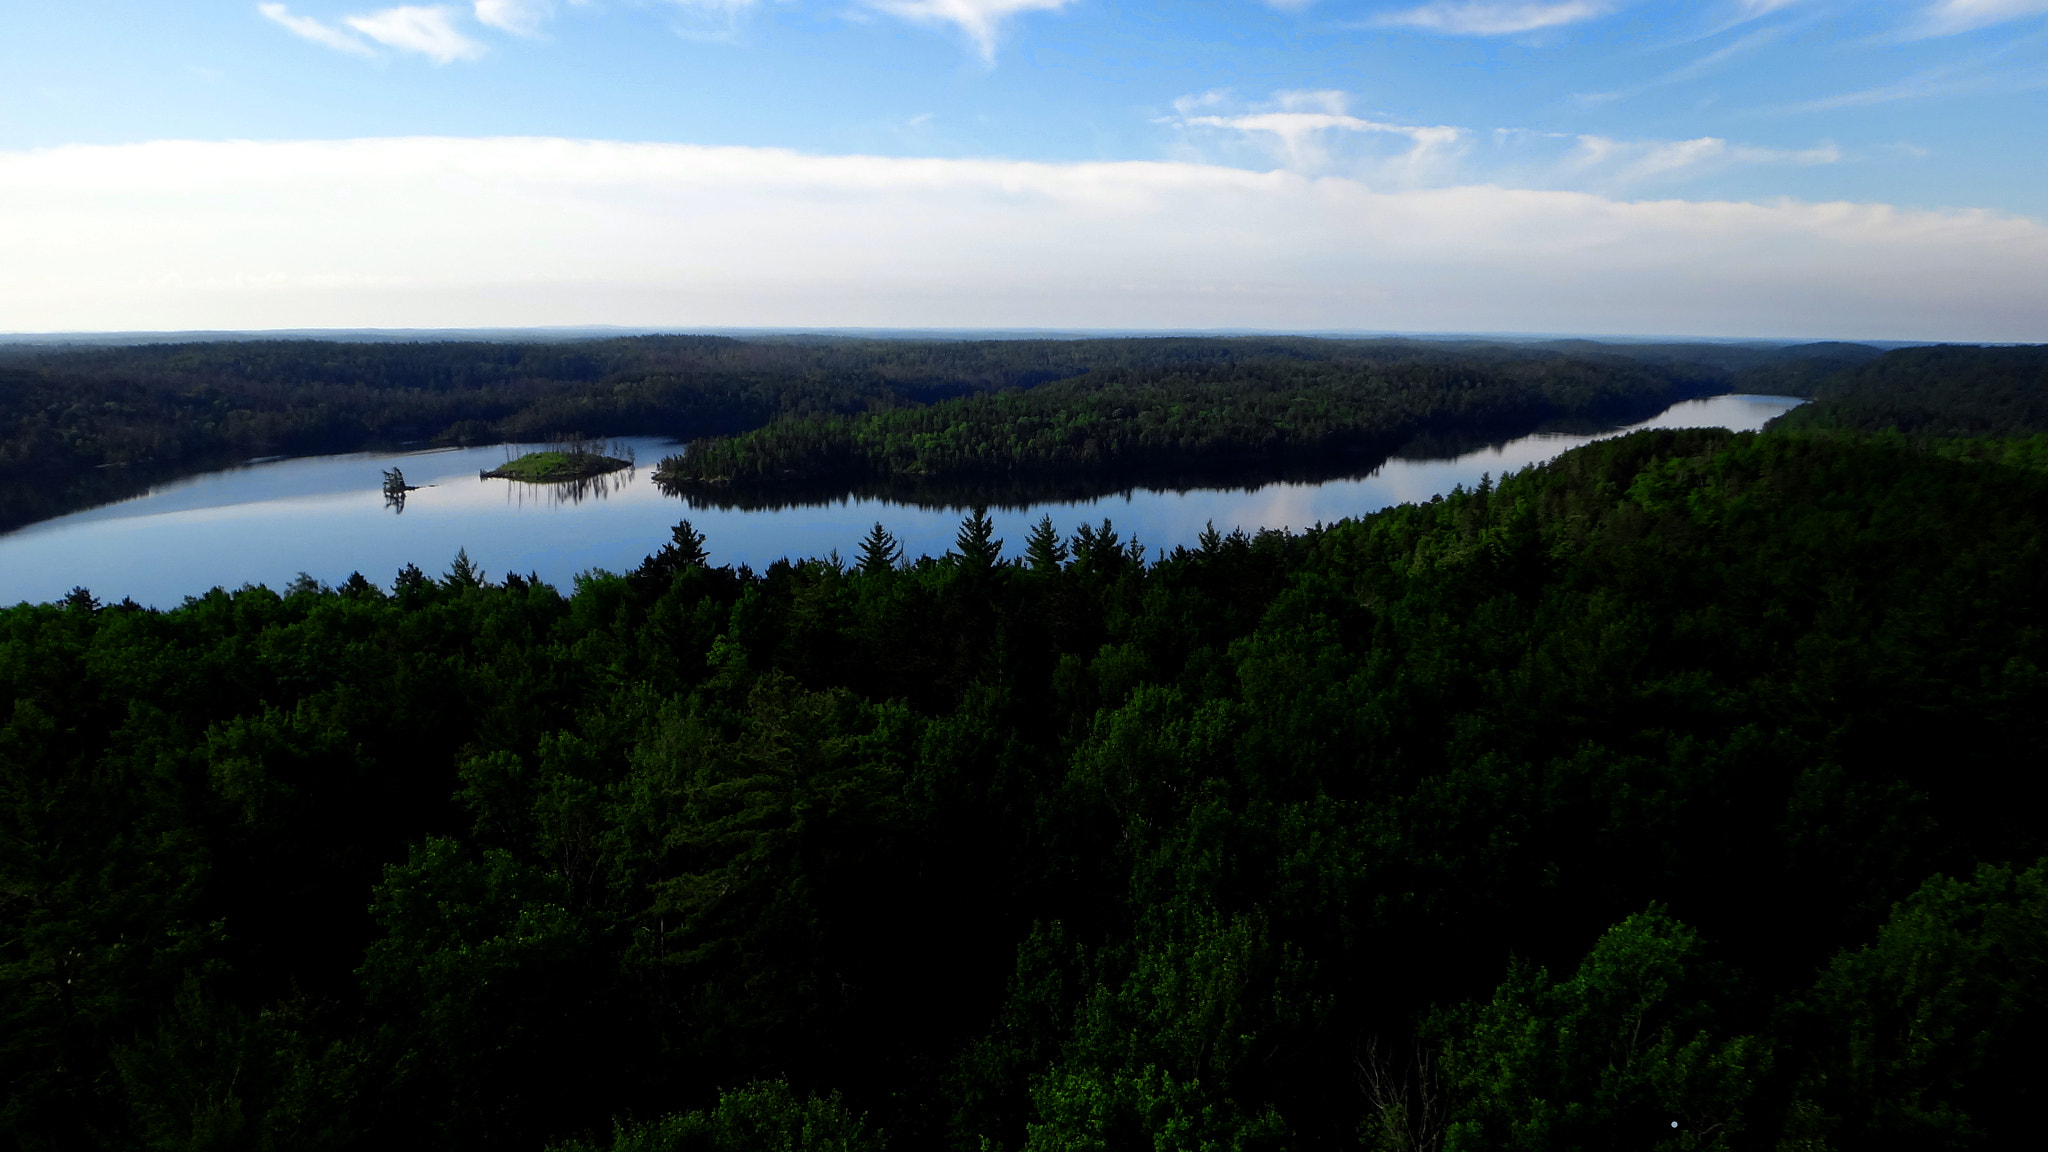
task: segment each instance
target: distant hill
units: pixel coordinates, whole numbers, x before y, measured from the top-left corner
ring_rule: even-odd
[[[1777,426],[1790,429],[1826,429],[1867,432],[1891,430],[1920,437],[2010,437],[2048,434],[2048,345],[1985,347],[1944,345],[1893,350],[1825,378],[1811,393],[1815,403],[1783,416]]]

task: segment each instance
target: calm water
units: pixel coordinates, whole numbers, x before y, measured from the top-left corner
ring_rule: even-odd
[[[645,466],[576,488],[479,479],[478,472],[504,462],[506,447],[336,456],[257,463],[163,485],[140,497],[44,522],[0,536],[0,603],[53,600],[82,584],[105,602],[127,598],[164,608],[211,587],[255,583],[281,587],[302,572],[334,584],[356,570],[384,586],[408,562],[439,575],[460,547],[492,576],[533,572],[565,589],[579,571],[630,569],[667,540],[671,526],[687,516],[706,536],[713,562],[764,565],[778,558],[856,553],[859,540],[877,519],[904,542],[907,555],[942,554],[953,541],[961,513],[869,499],[846,499],[816,506],[750,511],[698,507],[656,489]],[[992,514],[1012,556],[1031,525],[1048,512],[1063,532],[1107,518],[1155,548],[1192,543],[1208,521],[1221,529],[1300,528],[1414,501],[1540,462],[1599,437],[1538,434],[1448,460],[1390,460],[1369,476],[1308,484],[1276,483],[1253,490],[1135,491],[1090,500],[1049,503]],[[1751,431],[1800,402],[1789,398],[1737,395],[1681,403],[1649,421],[1607,435],[1648,427],[1722,427]],[[399,513],[387,507],[381,492],[382,470],[396,465],[417,486]],[[667,441],[627,440],[647,465],[675,450]]]

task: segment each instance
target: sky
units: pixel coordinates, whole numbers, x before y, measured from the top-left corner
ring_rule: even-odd
[[[475,0],[471,3],[0,1],[0,332],[537,326],[1239,329],[2043,341],[2048,332],[2048,0],[1423,0]]]

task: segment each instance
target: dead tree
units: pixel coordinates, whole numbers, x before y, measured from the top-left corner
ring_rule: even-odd
[[[1410,1059],[1402,1061],[1384,1055],[1378,1037],[1373,1037],[1354,1055],[1358,1084],[1371,1109],[1362,1134],[1370,1147],[1405,1152],[1439,1152],[1446,1133],[1450,1110],[1433,1054],[1418,1040]]]

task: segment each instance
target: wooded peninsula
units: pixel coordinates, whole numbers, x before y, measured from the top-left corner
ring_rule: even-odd
[[[1814,397],[1765,432],[1641,431],[1451,495],[1297,533],[1212,530],[1168,549],[1103,524],[1003,541],[977,509],[945,556],[908,557],[881,523],[854,555],[715,566],[688,521],[639,566],[558,587],[456,558],[447,572],[205,591],[164,612],[75,593],[0,613],[0,1131],[18,1148],[834,1152],[1144,1150],[1997,1149],[2030,1144],[2048,1020],[2048,596],[2048,349],[1437,344],[1279,340],[768,344],[665,338],[554,346],[253,344],[12,354],[0,391],[13,482],[270,448],[319,452],[391,439],[662,433],[700,438],[670,470],[677,482],[729,486],[1090,474],[1366,459],[1407,442],[1648,415],[1674,400],[1739,389]]]

